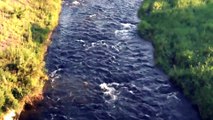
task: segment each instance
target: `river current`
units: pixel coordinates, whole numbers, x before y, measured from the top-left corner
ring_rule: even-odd
[[[33,120],[199,120],[198,114],[189,101],[183,96],[181,92],[177,89],[169,82],[169,78],[160,70],[154,64],[153,52],[154,50],[151,43],[140,38],[137,32],[137,25],[139,21],[137,17],[137,12],[142,1],[140,0],[80,0],[76,1],[68,0],[64,0],[62,10],[60,17],[59,24],[52,36],[52,43],[48,49],[46,59],[46,67],[48,71],[50,79],[44,90],[44,100],[37,106],[36,110],[24,119]]]

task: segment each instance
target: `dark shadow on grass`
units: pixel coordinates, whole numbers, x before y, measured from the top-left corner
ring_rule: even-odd
[[[36,24],[32,24],[31,26],[31,30],[32,36],[33,41],[38,43],[41,44],[45,42],[46,39],[47,41],[48,35],[50,31],[48,28],[43,28],[40,26]]]

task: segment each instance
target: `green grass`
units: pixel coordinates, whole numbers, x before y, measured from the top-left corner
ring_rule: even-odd
[[[185,95],[192,100],[193,104],[197,106],[201,115],[203,120],[213,120],[213,13],[213,0],[144,0],[138,14],[141,19],[141,21],[138,28],[142,37],[148,40],[152,40],[155,48],[155,53],[156,61],[157,65],[161,66],[166,73],[170,76],[172,81],[178,86],[182,89]]]
[[[59,14],[61,7],[61,0],[0,0],[0,38],[0,45],[4,47],[0,47],[0,104],[0,117],[6,112],[11,109],[16,109],[20,107],[20,102],[27,96],[32,94],[36,91],[41,90],[47,77],[45,73],[44,65],[45,65],[43,60],[46,46],[48,42],[47,40],[50,33],[54,28],[57,25]]]

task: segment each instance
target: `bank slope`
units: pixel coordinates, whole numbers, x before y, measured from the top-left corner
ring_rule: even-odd
[[[183,90],[184,94],[191,99],[194,105],[198,106],[201,115],[204,120],[213,120],[213,39],[213,1],[211,0],[144,0],[138,14],[141,19],[141,21],[138,26],[140,33],[142,37],[148,40],[152,40],[155,48],[156,63],[161,66],[166,73],[170,76],[172,81]]]
[[[45,79],[47,78],[45,72],[43,59],[48,41],[48,37],[51,32],[57,24],[60,10],[61,8],[61,0],[1,0],[0,3],[0,67],[0,116],[3,116],[4,113],[12,109],[16,109],[22,107],[21,101],[27,96],[33,95],[36,92],[41,90]]]

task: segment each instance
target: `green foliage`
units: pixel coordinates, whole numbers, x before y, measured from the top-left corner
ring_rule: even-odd
[[[157,64],[161,66],[169,75],[171,79],[177,86],[181,87],[185,95],[187,95],[199,109],[201,115],[203,119],[208,120],[213,120],[213,53],[213,13],[213,0],[144,0],[138,14],[142,20],[138,27],[141,35],[146,39],[151,39],[153,42],[156,49],[155,55]]]
[[[0,21],[5,21],[0,23],[0,86],[0,116],[5,112],[10,109],[14,109],[18,108],[23,98],[37,91],[42,89],[46,76],[44,68],[45,63],[44,63],[43,59],[45,52],[46,43],[48,38],[49,33],[52,31],[57,24],[60,10],[61,8],[61,0],[14,0],[0,0]]]
[[[45,28],[47,29],[42,28],[39,26],[35,24],[34,24],[31,26],[32,38],[35,42],[41,43],[39,44],[44,43],[44,39],[45,41],[48,37],[49,32],[50,32],[48,28]]]

